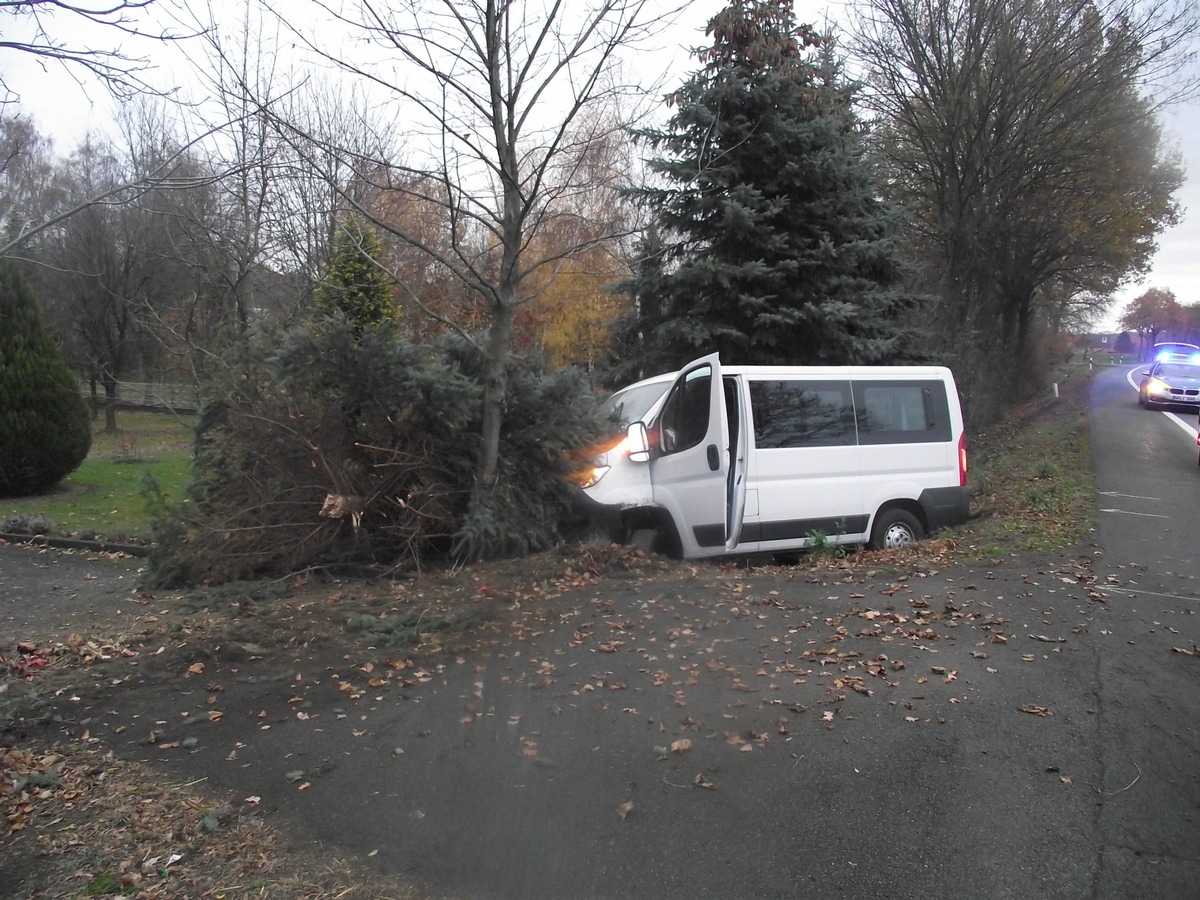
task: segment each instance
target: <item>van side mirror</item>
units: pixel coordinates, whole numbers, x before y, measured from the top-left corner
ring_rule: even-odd
[[[627,434],[628,458],[634,462],[648,462],[650,458],[649,439],[645,423],[638,421],[633,423],[628,427]]]

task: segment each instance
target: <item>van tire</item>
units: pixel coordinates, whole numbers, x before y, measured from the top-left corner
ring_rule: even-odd
[[[924,531],[918,519],[911,513],[903,509],[895,508],[881,512],[877,517],[872,532],[869,549],[897,549],[924,538]]]
[[[630,537],[629,543],[638,550],[647,555],[653,552],[658,541],[658,533],[656,529],[650,528],[641,528],[633,531]]]

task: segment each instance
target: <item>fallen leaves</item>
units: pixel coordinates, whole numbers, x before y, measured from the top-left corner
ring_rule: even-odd
[[[1053,716],[1055,714],[1046,707],[1026,704],[1021,704],[1016,708],[1022,712],[1041,717]]]
[[[871,696],[872,692],[865,684],[861,676],[846,675],[835,679],[833,682],[826,686],[827,692],[834,692],[839,691],[847,687],[860,694],[867,696]]]
[[[946,667],[940,666],[931,666],[931,673],[944,677],[944,683],[949,684],[956,680],[958,675],[957,670],[947,670]]]
[[[220,798],[193,785],[166,782],[161,774],[103,752],[86,742],[78,745],[61,745],[52,751],[11,749],[0,752],[0,796],[5,802],[0,820],[0,836],[10,838],[5,852],[20,853],[18,841],[37,840],[38,875],[24,886],[42,884],[48,888],[45,896],[66,896],[65,886],[74,885],[69,896],[133,894],[147,898],[217,896],[229,885],[251,882],[267,896],[347,896],[351,890],[365,890],[367,896],[400,896],[398,880],[350,872],[345,864],[317,853],[289,858],[286,865],[277,865],[288,843],[261,816],[261,798],[253,794],[240,801]]]

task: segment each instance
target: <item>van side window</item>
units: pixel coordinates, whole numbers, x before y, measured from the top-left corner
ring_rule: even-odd
[[[854,445],[856,438],[850,383],[843,381],[751,381],[749,385],[756,447],[760,449],[772,449],[823,446]]]
[[[858,419],[859,443],[866,445],[930,442],[949,442],[951,438],[951,427],[945,386],[939,381],[876,382],[859,381],[854,384]]]
[[[674,453],[694,447],[703,441],[709,429],[712,369],[707,365],[687,373],[686,378],[675,385],[665,403],[660,417],[661,437],[660,447],[664,453]]]

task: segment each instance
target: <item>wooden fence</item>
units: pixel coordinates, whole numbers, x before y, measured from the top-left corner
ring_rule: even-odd
[[[118,406],[179,411],[193,411],[197,409],[198,399],[196,387],[190,384],[160,383],[119,382],[117,386],[116,401]],[[80,387],[86,401],[92,402],[92,394],[90,384],[85,382]],[[102,388],[98,388],[95,396],[102,405],[108,399]]]

